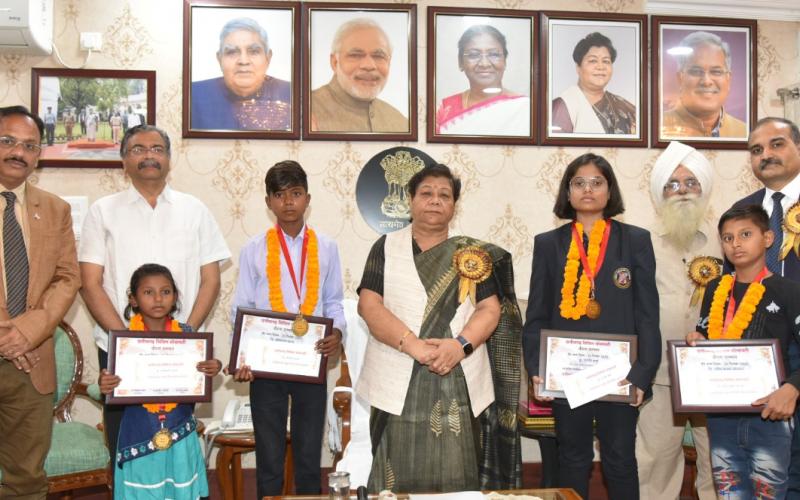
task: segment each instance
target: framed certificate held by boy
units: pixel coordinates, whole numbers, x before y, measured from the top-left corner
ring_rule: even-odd
[[[332,333],[333,319],[329,318],[238,307],[235,322],[229,367],[232,374],[243,365],[249,366],[254,377],[321,384],[325,382],[325,374],[327,366],[327,358],[316,349],[316,343]]]
[[[197,364],[202,361],[212,359],[213,333],[207,332],[185,332],[178,334],[173,332],[137,331],[113,331],[109,332],[108,369],[111,374],[121,377],[120,383],[106,398],[107,404],[180,403],[211,402],[212,379],[197,369]]]
[[[565,331],[541,329],[539,376],[543,381],[538,393],[542,397],[567,398],[572,408],[594,400],[633,403],[636,396],[635,387],[631,384],[620,386],[619,382],[626,378],[631,366],[637,359],[637,335]]]
[[[784,369],[779,340],[767,338],[751,340],[724,340],[698,341],[693,348],[683,341],[668,341],[668,354],[673,406],[676,413],[700,412],[705,413],[760,413],[764,406],[752,406],[753,402],[768,395],[779,388],[784,378]]]

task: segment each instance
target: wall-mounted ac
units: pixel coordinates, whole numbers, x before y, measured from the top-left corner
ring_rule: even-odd
[[[0,52],[15,52],[36,55],[49,55],[52,50],[53,24],[53,0],[0,0]]]

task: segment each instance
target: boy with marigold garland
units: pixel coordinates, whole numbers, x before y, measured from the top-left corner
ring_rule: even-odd
[[[766,250],[773,244],[774,234],[769,228],[769,217],[759,204],[728,209],[720,218],[718,229],[724,254],[736,271],[713,280],[706,289],[697,331],[687,334],[686,341],[692,346],[698,340],[770,339],[779,338],[784,366],[788,366],[788,346],[793,336],[798,335],[797,321],[800,317],[800,283],[770,273],[766,266]],[[782,498],[786,496],[792,434],[791,421],[800,391],[800,370],[790,374],[779,389],[751,403],[763,408],[760,414],[708,414],[707,420],[711,449],[712,470],[718,495],[727,499]]]
[[[277,224],[248,241],[240,252],[238,280],[232,304],[232,314],[234,318],[239,307],[295,313],[307,316],[323,316],[333,319],[333,333],[317,342],[316,349],[326,357],[338,352],[345,323],[343,307],[343,290],[340,261],[336,244],[333,240],[317,233],[305,224],[304,216],[310,200],[306,173],[296,161],[287,160],[276,163],[265,176],[267,206],[277,219]],[[281,494],[283,486],[287,415],[291,395],[291,438],[294,461],[295,486],[297,494],[320,494],[320,466],[326,399],[326,384],[281,381],[261,378],[255,379],[246,361],[233,375],[236,381],[250,381],[250,397],[256,445],[256,466],[258,498]]]

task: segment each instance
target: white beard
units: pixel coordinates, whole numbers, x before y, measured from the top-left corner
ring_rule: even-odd
[[[346,75],[337,68],[335,74],[339,84],[348,94],[357,99],[365,101],[372,101],[381,93],[385,85],[385,80],[378,86],[371,88],[362,88],[355,83]]]
[[[687,194],[680,196],[676,196],[666,199],[660,211],[661,220],[666,232],[666,239],[681,250],[688,250],[704,218],[707,207],[709,201],[696,194]]]

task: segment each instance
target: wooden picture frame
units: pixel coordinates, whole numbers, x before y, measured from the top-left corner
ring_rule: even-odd
[[[652,43],[652,141],[654,147],[666,147],[671,140],[679,140],[698,148],[729,149],[746,149],[749,130],[755,124],[757,117],[757,25],[756,20],[715,18],[652,16],[651,21]]]
[[[153,366],[146,366],[143,378],[154,378],[162,382],[166,380],[173,381],[175,366],[183,362],[181,368],[186,369],[185,361],[171,357],[164,363],[159,364],[158,360],[164,361],[158,355],[176,348],[175,342],[180,343],[179,349],[186,350],[193,354],[189,364],[189,369],[196,369],[196,362],[213,359],[213,332],[169,332],[113,330],[109,332],[108,349],[108,372],[121,376],[123,385],[126,378],[125,372],[133,371],[139,373],[143,360],[153,360]],[[201,393],[193,395],[180,395],[192,392],[187,386],[168,395],[161,386],[152,392],[166,393],[162,396],[141,395],[141,387],[138,394],[121,394],[131,391],[118,387],[105,397],[107,404],[183,403],[210,402],[212,398],[212,378],[198,371],[196,377],[201,382],[191,381],[197,384],[193,389],[199,389]],[[133,357],[123,364],[119,358],[124,355]]]
[[[32,86],[31,111],[43,119],[46,131],[38,166],[43,167],[92,168],[122,168],[122,163],[119,152],[122,136],[128,127],[144,123],[155,124],[156,102],[155,71],[59,69],[53,68],[32,68]]]
[[[328,357],[315,350],[315,342],[333,333],[333,319],[322,317],[302,315],[301,321],[306,320],[306,332],[296,332],[293,327],[300,317],[297,313],[287,313],[239,307],[236,314],[230,352],[229,369],[233,374],[243,365],[248,365],[256,378],[262,378],[320,384],[325,384]]]
[[[416,4],[344,3],[303,3],[303,57],[304,63],[303,86],[303,139],[413,142],[417,141],[417,61]],[[334,53],[335,43],[340,46]]]
[[[538,53],[538,13],[531,11],[467,8],[429,7],[427,19],[427,143],[535,144],[537,140],[536,100]],[[465,53],[459,53],[461,45]]]
[[[646,15],[546,11],[540,14],[541,83],[540,102],[540,142],[544,145],[600,147],[648,147],[647,108],[648,27]]]
[[[184,0],[183,91],[182,136],[194,138],[270,139],[296,140],[300,138],[300,67],[299,58],[300,36],[300,10],[298,2],[243,0]],[[265,32],[267,48],[263,42]]]

